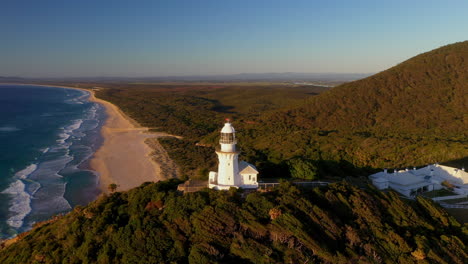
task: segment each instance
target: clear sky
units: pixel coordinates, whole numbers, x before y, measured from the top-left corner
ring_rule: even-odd
[[[468,39],[468,0],[362,0],[282,0],[205,0],[44,0],[0,0],[0,76],[45,77],[112,76],[140,77],[145,76],[191,75],[279,72],[312,72],[365,73],[381,71],[420,53],[448,44]]]

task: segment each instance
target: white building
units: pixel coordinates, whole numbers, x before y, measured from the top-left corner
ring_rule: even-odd
[[[464,170],[435,164],[418,169],[414,168],[411,170],[402,170],[398,171],[396,170],[392,173],[388,173],[386,169],[382,172],[377,173],[369,176],[374,186],[381,190],[384,189],[391,188],[400,193],[408,197],[410,197],[423,192],[441,189],[442,187],[441,182],[446,181],[455,186],[458,192],[464,192],[465,188],[468,194],[468,174]]]
[[[231,124],[227,121],[221,131],[220,145],[221,145],[220,149],[216,151],[219,161],[218,172],[209,172],[209,180],[208,187],[217,190],[227,190],[232,187],[249,189],[250,188],[258,188],[257,176],[258,172],[255,166],[244,161],[238,162],[238,157],[239,153],[236,148],[235,130]]]

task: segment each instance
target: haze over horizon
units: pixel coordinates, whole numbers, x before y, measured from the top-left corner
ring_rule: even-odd
[[[87,0],[75,2],[53,0],[37,1],[23,0],[3,2],[0,28],[6,38],[2,39],[0,54],[0,76],[37,77],[41,78],[102,76],[111,77],[183,76],[188,75],[226,75],[244,73],[288,72],[311,73],[368,73],[382,71],[415,55],[452,43],[466,40],[468,1],[395,1],[377,4],[373,1],[329,1],[325,3],[316,1],[193,1],[141,1],[132,5],[122,0],[104,3]]]

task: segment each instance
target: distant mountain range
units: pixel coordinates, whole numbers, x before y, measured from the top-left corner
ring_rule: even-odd
[[[352,73],[308,73],[286,72],[281,73],[244,73],[228,75],[183,76],[159,77],[155,79],[175,80],[198,81],[203,80],[226,81],[348,81],[360,79],[368,76],[372,74]]]
[[[24,82],[28,80],[28,79],[17,77],[4,77],[0,76],[0,83],[13,83]]]
[[[80,82],[155,82],[178,81],[226,81],[230,82],[235,81],[311,81],[334,82],[345,82],[360,79],[368,76],[372,74],[356,73],[307,73],[285,72],[283,73],[245,73],[226,75],[201,75],[179,76],[167,76],[145,77],[80,77],[58,78],[31,78],[9,77],[0,77],[0,82],[51,81],[64,81],[71,82],[75,81]]]

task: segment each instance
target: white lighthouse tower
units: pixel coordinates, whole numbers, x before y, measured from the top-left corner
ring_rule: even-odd
[[[218,172],[209,172],[209,188],[220,190],[227,190],[232,187],[241,188],[258,188],[257,177],[258,172],[255,166],[244,161],[238,162],[238,157],[240,153],[236,148],[236,140],[234,128],[228,119],[221,131],[220,143],[221,147],[216,151],[219,161]]]

